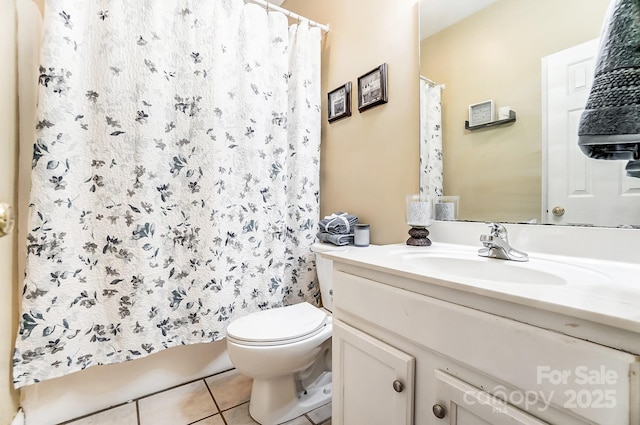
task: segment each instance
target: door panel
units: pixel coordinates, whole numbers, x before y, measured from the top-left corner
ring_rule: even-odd
[[[543,181],[543,222],[558,224],[593,224],[601,226],[616,226],[628,224],[640,224],[640,179],[626,176],[625,167],[628,162],[590,159],[581,152],[577,143],[579,122],[591,88],[598,51],[598,40],[596,39],[543,58]]]
[[[413,357],[335,319],[333,326],[333,363],[334,382],[342,382],[342,386],[334,386],[332,423],[336,425],[413,425],[414,373],[415,361]]]

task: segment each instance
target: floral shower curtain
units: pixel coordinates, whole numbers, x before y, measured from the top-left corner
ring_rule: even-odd
[[[34,145],[28,250],[19,332],[14,355],[14,384],[18,387],[97,365],[133,360],[169,347],[222,339],[229,320],[253,311],[304,301],[316,303],[319,297],[310,247],[314,240],[318,217],[320,117],[320,30],[303,23],[289,27],[285,16],[239,0],[192,1],[176,0],[121,2],[86,0],[69,2],[47,1],[41,62],[37,140]]]
[[[420,85],[420,193],[433,200],[438,197],[443,195],[443,168],[442,145],[441,86],[432,84],[420,78]]]

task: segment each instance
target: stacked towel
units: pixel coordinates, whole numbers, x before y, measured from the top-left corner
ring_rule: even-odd
[[[354,215],[351,215],[345,212],[338,212],[324,217],[319,223],[320,231],[332,234],[346,234],[353,233],[353,226],[358,223],[358,217]]]
[[[318,232],[317,237],[320,241],[334,244],[340,246],[348,245],[352,243],[354,239],[354,235],[352,234],[345,235],[331,234],[324,232]]]
[[[632,160],[628,163],[627,176],[638,177],[635,161],[639,160],[640,141],[640,2],[636,0],[617,0],[610,3],[602,33],[599,56],[590,94],[579,124],[578,133],[578,143],[581,150],[590,158],[610,160]]]
[[[358,217],[344,212],[337,212],[323,218],[319,223],[319,232],[317,233],[317,237],[320,241],[334,244],[340,246],[347,245],[353,243],[354,234],[353,233],[354,226],[358,223]]]

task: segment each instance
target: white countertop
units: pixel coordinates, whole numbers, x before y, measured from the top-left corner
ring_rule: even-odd
[[[413,247],[402,244],[371,246],[364,248],[350,246],[346,250],[323,254],[336,262],[353,265],[471,294],[476,294],[491,298],[577,318],[640,334],[640,264],[529,252],[530,261],[526,263],[478,257],[477,252],[481,246],[462,245],[435,242],[429,247]],[[473,276],[462,276],[454,270],[431,270],[411,259],[425,255],[453,254],[458,258],[501,263],[511,271],[517,266],[554,274],[559,279],[550,279],[550,282],[530,283],[486,280],[481,273]]]

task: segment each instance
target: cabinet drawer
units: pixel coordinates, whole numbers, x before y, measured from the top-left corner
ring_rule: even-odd
[[[546,425],[548,424],[520,410],[482,390],[474,387],[452,376],[441,371],[435,371],[436,385],[436,397],[446,403],[438,404],[449,417],[449,424],[465,424],[469,423],[499,425]]]
[[[438,354],[523,391],[535,391],[545,396],[553,406],[570,411],[576,415],[599,423],[611,425],[618,424],[640,423],[638,408],[640,401],[640,366],[635,356],[582,340],[404,290],[340,271],[334,271],[334,316],[376,336],[376,332],[390,332]]]

